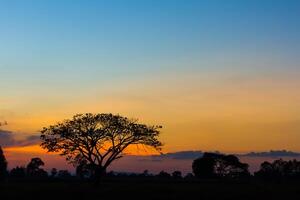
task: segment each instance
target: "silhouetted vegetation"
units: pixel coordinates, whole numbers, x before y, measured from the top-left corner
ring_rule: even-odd
[[[0,181],[2,181],[6,178],[7,174],[7,162],[5,157],[1,146],[0,147]],[[0,126],[7,125],[7,124],[6,120],[5,122],[0,122]]]
[[[286,161],[279,159],[271,163],[263,162],[259,170],[252,175],[248,171],[248,164],[240,162],[237,156],[217,153],[201,153],[201,157],[193,161],[192,166],[193,173],[189,173],[184,176],[180,171],[174,171],[170,174],[164,170],[157,174],[151,174],[147,169],[142,173],[134,173],[106,172],[107,167],[115,160],[121,158],[125,149],[132,144],[144,144],[160,151],[161,144],[157,139],[160,126],[147,126],[117,115],[105,114],[96,115],[88,114],[84,115],[76,115],[73,119],[44,129],[41,137],[43,141],[42,146],[52,152],[58,151],[76,166],[76,174],[72,174],[67,170],[52,168],[49,174],[42,168],[45,164],[40,158],[32,158],[26,167],[18,166],[7,172],[7,162],[0,146],[0,180],[7,178],[0,186],[1,198],[20,198],[29,197],[33,194],[44,194],[39,198],[48,199],[53,199],[57,197],[79,199],[97,196],[104,198],[116,198],[171,199],[190,199],[196,196],[202,199],[258,199],[262,198],[271,199],[279,199],[295,197],[300,197],[299,191],[300,181],[300,161],[294,160]],[[104,181],[100,188],[88,183],[94,183],[95,177]]]
[[[250,176],[250,174],[248,170],[248,164],[242,163],[239,160],[236,156],[232,155],[226,155],[214,153],[204,153],[202,157],[195,160],[194,161],[192,165],[193,171],[196,177],[201,178],[220,178],[239,179],[244,178]]]
[[[7,162],[2,149],[0,145],[0,181],[4,180],[6,178],[7,174]]]
[[[55,178],[58,172],[56,168],[52,168],[50,173],[52,178]]]
[[[26,176],[26,169],[27,168],[18,166],[14,168],[10,171],[10,174],[9,172],[10,177],[19,179],[27,177]]]
[[[176,179],[181,179],[182,177],[182,173],[179,171],[175,171],[172,173],[172,177]]]
[[[156,176],[163,179],[167,179],[171,178],[171,175],[168,173],[164,171],[162,171]]]
[[[58,178],[63,179],[70,179],[72,177],[71,173],[67,170],[59,170],[57,176]]]
[[[81,178],[82,179],[83,179],[90,176],[91,174],[90,175],[91,170],[90,170],[89,166],[85,160],[83,160],[77,165],[76,169],[76,173],[77,177]]]
[[[26,167],[16,167],[10,170],[9,176],[5,183],[0,184],[1,197],[6,198],[20,198],[29,197],[33,194],[37,195],[41,194],[44,199],[53,199],[57,197],[79,199],[98,196],[105,198],[120,198],[127,198],[136,199],[143,195],[143,199],[189,199],[197,196],[202,199],[258,199],[265,198],[270,199],[295,198],[299,197],[299,187],[300,183],[299,168],[299,161],[293,160],[289,161],[277,160],[272,163],[265,162],[261,164],[261,169],[253,176],[249,175],[246,164],[240,162],[235,157],[218,154],[205,153],[201,158],[195,160],[193,164],[196,176],[190,173],[183,177],[181,171],[175,171],[170,174],[168,172],[162,171],[156,175],[152,174],[147,170],[140,174],[136,173],[120,173],[111,171],[105,174],[103,178],[103,183],[99,188],[89,184],[89,180],[93,180],[89,171],[85,171],[86,164],[82,164],[81,167],[77,167],[76,176],[65,170],[51,169],[49,177],[43,170],[44,162],[39,158],[32,158]],[[247,174],[252,178],[246,179],[241,176],[235,174],[238,173]],[[206,172],[213,172],[208,176],[204,176],[204,172],[199,171],[204,168]],[[277,183],[277,180],[285,180],[284,184]],[[213,170],[207,166],[213,166]],[[137,195],[132,196],[133,193]]]
[[[252,175],[248,172],[248,164],[244,163],[241,163],[237,157],[233,155],[228,155],[213,153],[204,153],[203,156],[195,160],[192,164],[192,169],[194,174],[188,172],[184,177],[180,171],[175,171],[170,174],[169,172],[162,171],[155,175],[146,170],[142,173],[120,173],[111,171],[106,173],[104,177],[137,177],[152,178],[166,180],[217,180],[232,180],[230,181],[260,180],[272,182],[277,181],[300,181],[300,161],[294,160],[285,161],[281,159],[275,161],[271,163],[267,162],[263,162],[259,170]],[[88,165],[84,162],[77,166],[76,170],[76,174],[72,175],[68,170],[59,170],[55,168],[52,168],[49,174],[41,167],[44,166],[44,162],[39,158],[32,158],[26,167],[17,166],[8,172],[7,167],[7,163],[0,147],[0,155],[2,166],[2,173],[3,177],[7,177],[15,179],[48,179],[46,178],[65,180],[69,179],[84,180],[93,180],[94,177]]]
[[[75,115],[72,120],[67,120],[63,122],[43,129],[41,136],[42,142],[41,146],[51,152],[60,152],[62,156],[65,156],[68,161],[81,167],[77,170],[89,169],[94,178],[99,181],[99,180],[106,172],[107,168],[113,161],[122,157],[123,156],[123,152],[129,145],[144,145],[160,151],[162,144],[158,139],[160,126],[149,126],[137,123],[137,120],[132,120],[118,115],[106,114],[92,114],[88,113],[84,114]],[[79,166],[84,164],[85,166]]]
[[[26,168],[26,172],[27,176],[31,177],[32,178],[44,178],[48,176],[47,172],[43,169],[39,167],[44,166],[44,162],[39,158],[32,158],[30,162],[28,164]]]
[[[300,162],[296,160],[285,161],[281,159],[277,160],[276,160],[271,163],[267,162],[263,162],[261,165],[260,170],[255,173],[255,176],[261,179],[271,181],[293,180],[300,180]]]

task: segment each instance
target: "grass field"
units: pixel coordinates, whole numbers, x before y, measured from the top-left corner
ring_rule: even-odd
[[[129,179],[116,178],[111,180],[106,180],[98,186],[93,185],[89,183],[76,181],[8,181],[0,184],[1,199],[63,199],[84,199],[88,198],[95,199],[179,199],[236,199],[242,200],[246,199],[300,199],[300,183],[266,183],[250,182],[244,183],[204,181],[206,182],[197,181],[173,180],[151,180]]]

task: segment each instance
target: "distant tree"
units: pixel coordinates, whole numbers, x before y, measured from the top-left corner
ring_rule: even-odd
[[[7,162],[2,149],[0,145],[0,181],[5,179],[5,178],[7,174]]]
[[[10,174],[9,172],[10,177],[15,178],[25,178],[26,174],[26,168],[24,167],[20,167],[18,166],[14,168],[10,171]]]
[[[131,175],[128,173],[120,172],[116,172],[115,175],[117,177],[127,177]]]
[[[223,177],[230,178],[240,178],[249,176],[250,174],[248,170],[248,164],[242,163],[239,160],[236,156],[232,155],[226,155],[214,153],[204,153],[202,157],[195,160],[194,161],[192,166],[195,176],[199,178],[225,178]]]
[[[175,171],[172,173],[172,177],[176,179],[181,179],[182,177],[182,173],[179,171]]]
[[[144,170],[142,174],[141,175],[141,176],[146,177],[150,176],[149,171],[150,170]]]
[[[300,161],[298,161],[295,159],[287,161],[286,160],[287,163],[284,170],[285,172],[285,176],[289,178],[293,178],[298,179],[300,178]]]
[[[194,177],[195,176],[191,173],[187,173],[184,177],[184,179],[193,179]]]
[[[90,168],[86,161],[87,160],[83,160],[77,165],[76,170],[76,176],[82,179],[83,179],[89,175],[90,173]]]
[[[32,158],[30,162],[29,163],[26,168],[26,172],[29,177],[38,177],[42,178],[43,177],[47,177],[47,172],[41,168],[39,167],[44,166],[44,162],[39,158]]]
[[[99,181],[101,177],[105,174],[108,166],[115,160],[120,158],[124,155],[123,151],[131,145],[142,145],[154,148],[159,151],[161,149],[162,143],[157,138],[159,135],[161,126],[149,126],[137,123],[137,120],[132,120],[119,115],[107,114],[92,114],[91,113],[75,115],[72,120],[67,120],[61,123],[44,128],[41,132],[41,136],[42,142],[41,146],[51,152],[59,152],[63,156],[70,162],[77,165],[84,159],[91,168],[93,172],[93,176]]]
[[[5,178],[7,174],[7,162],[5,157],[1,146],[0,147],[0,181],[5,179]],[[7,124],[6,120],[3,124],[3,122],[0,122],[0,126],[7,125]]]
[[[167,179],[167,178],[171,178],[171,175],[168,173],[164,171],[161,171],[157,176],[157,177]]]
[[[115,177],[116,175],[117,174],[113,171],[109,171],[106,175],[109,177]]]
[[[275,180],[292,179],[296,179],[300,178],[300,161],[295,160],[285,161],[281,159],[273,161],[273,163],[267,162],[263,162],[260,167],[260,171],[255,172],[255,176],[262,179],[267,180]]]
[[[58,178],[63,179],[68,179],[72,177],[72,176],[68,170],[59,170],[57,176]]]
[[[39,158],[32,158],[30,162],[28,164],[26,168],[27,168],[27,174],[29,174],[29,175],[34,173],[34,172],[39,170],[41,166],[44,166],[44,162]]]
[[[51,177],[54,178],[57,174],[58,172],[56,168],[52,168],[51,171]]]
[[[212,154],[205,153],[204,154],[202,157],[195,160],[194,160],[192,165],[193,173],[194,173],[196,177],[201,178],[211,178],[215,176],[216,176],[215,169],[216,162],[214,157],[210,156]]]

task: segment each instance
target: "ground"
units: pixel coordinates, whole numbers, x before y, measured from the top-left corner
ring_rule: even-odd
[[[205,181],[168,180],[155,180],[128,178],[114,178],[116,179],[106,180],[101,184],[96,186],[90,183],[78,181],[28,181],[14,181],[10,180],[0,184],[1,199],[75,199],[104,199],[164,199],[168,200],[177,199],[229,199],[237,199],[241,200],[254,199],[300,199],[300,183],[275,183],[251,182],[227,182]]]

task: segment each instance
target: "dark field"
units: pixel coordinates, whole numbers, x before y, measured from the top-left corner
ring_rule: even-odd
[[[252,182],[243,183],[233,182],[198,181],[174,180],[148,180],[115,178],[110,180],[105,180],[99,187],[87,182],[71,181],[14,181],[10,180],[0,184],[1,199],[74,199],[86,199],[90,197],[94,199],[238,199],[242,200],[247,199],[300,199],[300,183],[274,183]]]

